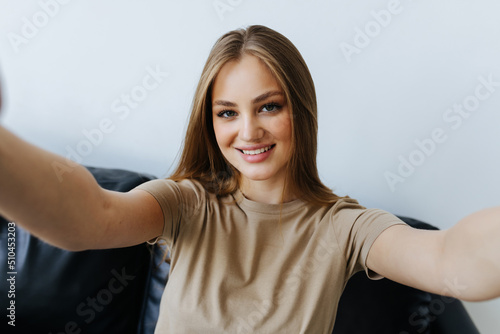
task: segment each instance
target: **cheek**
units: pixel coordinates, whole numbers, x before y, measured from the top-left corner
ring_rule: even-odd
[[[289,116],[285,114],[285,116],[277,118],[273,121],[273,132],[275,136],[276,137],[283,141],[290,141],[291,143],[292,124]]]
[[[219,124],[216,122],[214,122],[214,129],[215,137],[220,149],[223,150],[230,142],[230,132],[228,126],[224,126],[223,124]]]

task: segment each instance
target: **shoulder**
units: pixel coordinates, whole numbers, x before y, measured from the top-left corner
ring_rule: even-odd
[[[348,233],[364,231],[366,233],[370,232],[378,233],[382,230],[396,223],[401,224],[401,220],[393,214],[381,209],[367,208],[359,204],[357,200],[347,197],[339,199],[335,204],[333,204],[328,212],[329,218],[333,228],[339,233]]]
[[[336,202],[331,205],[331,209],[330,209],[333,213],[337,213],[343,210],[361,210],[366,209],[364,206],[360,205],[358,201],[356,199],[346,196],[344,197],[340,197]]]
[[[328,215],[331,220],[352,221],[354,220],[365,211],[368,210],[364,206],[360,205],[357,200],[347,196],[338,199],[335,203],[330,206],[328,211]]]
[[[155,179],[142,184],[135,188],[136,189],[146,191],[155,197],[162,205],[168,203],[180,205],[189,203],[191,208],[194,204],[196,206],[208,198],[208,193],[199,181],[192,179],[185,179],[178,181],[166,178],[162,179]]]
[[[171,179],[167,178],[161,178],[148,181],[142,184],[134,189],[139,189],[154,192],[173,190],[198,192],[201,193],[206,191],[203,187],[199,181],[192,179],[184,179],[179,181],[175,181]]]

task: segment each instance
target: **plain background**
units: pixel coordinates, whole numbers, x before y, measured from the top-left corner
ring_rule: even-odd
[[[298,47],[308,64],[316,85],[319,108],[319,141],[318,164],[322,179],[339,194],[356,198],[365,205],[420,219],[445,229],[470,213],[489,206],[498,205],[500,179],[499,132],[500,110],[500,35],[499,4],[494,0],[466,1],[314,1],[252,1],[248,0],[196,1],[57,1],[0,0],[0,59],[5,99],[2,123],[22,137],[46,149],[65,156],[75,150],[85,165],[122,168],[167,177],[172,170],[181,145],[194,91],[209,50],[217,38],[227,31],[252,24],[263,24],[280,31]],[[466,304],[482,333],[496,333],[500,327],[500,300]],[[471,110],[465,118],[448,109],[465,104]],[[151,71],[161,72],[155,85],[147,78],[147,90],[143,82]],[[495,82],[488,88],[479,88],[481,99],[475,98],[481,79]],[[387,173],[403,173],[391,189]],[[441,142],[430,144],[428,140],[436,130],[441,132]],[[107,132],[99,136],[96,131],[103,123]],[[412,166],[401,167],[402,161],[411,161]],[[416,142],[427,143],[426,152]]]

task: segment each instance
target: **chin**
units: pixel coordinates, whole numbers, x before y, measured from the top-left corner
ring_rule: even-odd
[[[265,181],[270,179],[270,177],[268,176],[259,176],[251,177],[253,176],[247,177],[249,176],[245,177],[249,180],[254,181]]]
[[[263,181],[267,180],[272,176],[265,173],[246,173],[242,172],[241,175],[247,179],[249,180],[256,181]]]
[[[277,177],[279,173],[273,172],[268,169],[264,170],[258,171],[248,171],[240,170],[241,175],[247,179],[253,181],[264,181],[276,178]]]

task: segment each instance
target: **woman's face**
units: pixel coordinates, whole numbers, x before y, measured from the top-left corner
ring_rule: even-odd
[[[212,97],[213,123],[216,139],[222,153],[230,164],[238,170],[247,181],[262,181],[271,182],[278,186],[282,186],[285,178],[285,167],[290,157],[291,139],[291,127],[290,114],[283,91],[271,72],[261,60],[251,55],[244,55],[240,60],[229,62],[222,67],[213,84]]]

